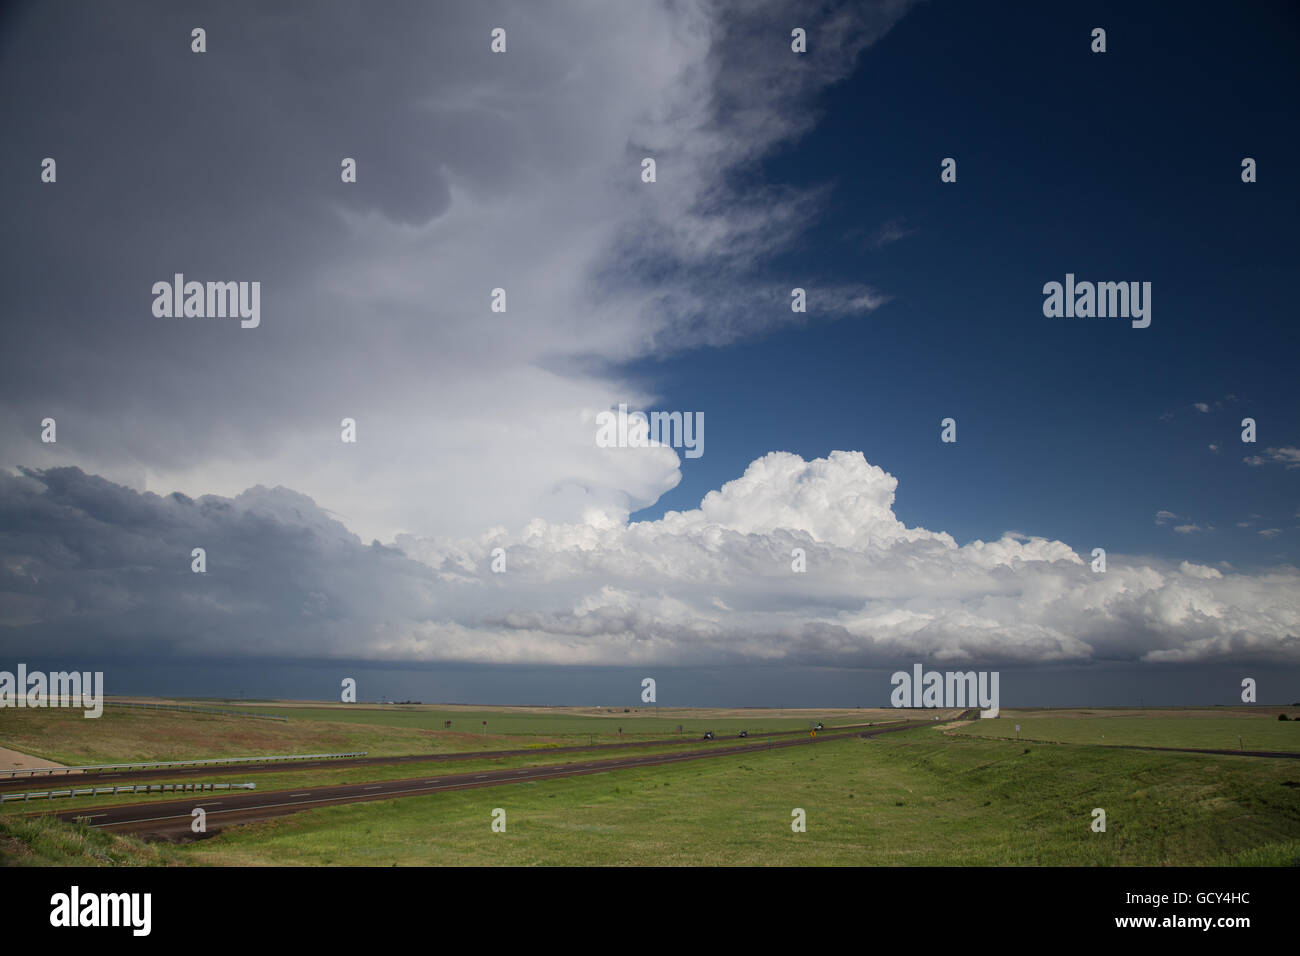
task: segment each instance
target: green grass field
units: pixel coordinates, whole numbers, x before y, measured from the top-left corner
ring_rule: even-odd
[[[1226,736],[1242,736],[1253,749],[1285,749],[1293,726],[1270,713],[1238,710],[1023,712],[947,728],[925,727],[865,742],[857,738],[657,767],[319,809],[231,829],[193,844],[159,845],[27,816],[12,803],[0,815],[0,863],[24,865],[497,865],[1300,865],[1300,763],[1284,760],[1123,750],[1098,746],[1104,728],[1107,743],[1220,747]],[[546,745],[573,740],[572,728],[606,720],[580,714],[462,709],[416,711],[413,718],[391,708],[321,708],[289,708],[289,723],[143,711],[109,711],[97,722],[61,711],[7,711],[0,720],[0,744],[29,753],[93,755],[105,761],[208,755],[218,734],[237,739],[229,752],[365,749],[378,753],[504,748],[531,741],[538,753],[499,760],[250,774],[260,791],[417,776],[586,758],[548,753]],[[806,718],[772,713],[756,720],[725,713],[695,715],[718,733],[733,718],[756,732],[772,720],[806,726]],[[493,735],[460,734],[456,722],[486,718]],[[1018,722],[1023,736],[1062,741],[1042,745],[983,736],[1013,736]],[[807,811],[807,833],[791,832],[791,810]],[[673,717],[638,716],[638,738],[657,721],[682,722]],[[1091,831],[1094,807],[1107,810],[1107,833]],[[491,832],[491,811],[506,809],[507,832]],[[91,802],[58,800],[49,806],[65,810]],[[444,719],[454,720],[451,733],[427,727]],[[99,798],[95,804],[127,802],[120,796]]]
[[[108,708],[98,719],[85,719],[79,711],[49,709],[35,710],[5,708],[0,713],[0,746],[68,765],[86,765],[132,761],[157,761],[228,756],[365,751],[374,756],[478,749],[479,739],[463,740],[469,735],[437,735],[430,731],[343,721],[273,721],[212,715]]]
[[[872,741],[851,740],[672,766],[332,808],[231,830],[212,839],[177,849],[180,859],[213,864],[418,865],[1188,865],[1238,862],[1300,864],[1300,795],[1294,785],[1298,768],[1281,762],[1061,747],[1034,747],[937,735],[924,730]],[[1107,809],[1108,831],[1095,834],[1090,827],[1093,807]],[[807,833],[791,832],[791,811],[798,806],[807,812]],[[506,809],[507,832],[491,832],[491,810]]]
[[[1016,738],[1016,724],[1020,724],[1022,739],[1082,744],[1127,745],[1224,749],[1262,750],[1300,752],[1300,721],[1279,721],[1276,714],[1290,710],[1300,717],[1300,708],[1248,711],[1213,708],[1172,714],[1164,710],[1141,712],[1074,711],[1067,715],[1054,715],[1049,712],[1025,712],[1005,711],[997,720],[976,720],[962,727],[956,732],[989,737]]]
[[[720,736],[735,736],[742,728],[753,733],[804,728],[821,718],[828,726],[900,717],[895,711],[828,712],[828,716],[776,716],[769,712],[737,716],[725,711],[721,717],[697,711],[674,712],[674,716],[628,715],[590,716],[511,709],[502,711],[454,709],[361,706],[267,707],[264,711],[290,717],[288,721],[110,707],[98,719],[85,719],[79,710],[37,709],[0,709],[0,746],[70,766],[131,761],[157,761],[228,756],[365,751],[372,756],[452,752],[586,744],[675,737],[681,724],[684,737],[701,737],[706,729]],[[452,720],[451,730],[442,729],[446,720]],[[264,709],[245,705],[240,710]]]
[[[863,711],[858,714],[836,712],[835,716],[813,712],[798,716],[781,716],[764,710],[750,715],[727,712],[716,714],[693,711],[674,711],[657,716],[652,708],[589,715],[559,712],[535,712],[524,709],[444,709],[423,706],[387,707],[370,705],[340,706],[327,707],[251,706],[240,709],[286,715],[292,720],[358,723],[414,730],[442,730],[445,721],[452,720],[452,730],[473,735],[538,736],[575,742],[580,738],[617,738],[620,726],[624,737],[666,737],[675,735],[680,724],[683,735],[700,737],[707,730],[732,737],[741,730],[756,732],[802,729],[821,719],[828,726],[885,719],[899,719],[897,712],[877,710]]]
[[[173,848],[165,844],[148,844],[141,841],[82,826],[65,825],[51,818],[10,818],[0,818],[0,866],[140,866],[185,865]]]

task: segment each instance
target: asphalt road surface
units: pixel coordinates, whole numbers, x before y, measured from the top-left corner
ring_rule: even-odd
[[[148,769],[70,774],[58,773],[16,778],[0,778],[0,792],[42,791],[101,785],[124,785],[149,781],[184,782],[198,776],[231,775],[339,767],[368,766],[405,763],[486,759],[544,754],[592,752],[615,749],[675,746],[701,743],[698,735],[651,740],[631,740],[623,742],[555,747],[537,747],[505,750],[419,754],[411,755],[234,764],[218,766]],[[799,730],[749,734],[748,739],[758,740],[808,734],[807,728]],[[819,734],[874,726],[877,722],[830,727]]]
[[[54,815],[65,821],[81,820],[94,827],[155,838],[190,839],[193,808],[205,809],[208,835],[225,827],[272,818],[319,807],[541,780],[568,777],[799,746],[805,746],[858,737],[866,738],[916,727],[933,725],[926,720],[881,726],[864,732],[840,728],[811,737],[807,731],[769,736],[763,745],[729,745],[715,740],[702,749],[664,754],[655,754],[527,768],[515,768],[409,779],[264,792],[224,791],[194,798],[68,810]]]

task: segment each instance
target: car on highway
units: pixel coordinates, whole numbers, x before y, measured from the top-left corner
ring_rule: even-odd
[[[745,738],[749,735],[748,734],[746,730],[742,730],[738,735],[739,738]]]
[[[712,731],[707,731],[702,739],[709,740],[714,739],[714,735]]]

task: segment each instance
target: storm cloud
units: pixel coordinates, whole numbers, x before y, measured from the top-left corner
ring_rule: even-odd
[[[8,299],[0,340],[0,467],[76,466],[139,489],[233,496],[259,483],[301,489],[367,537],[475,531],[484,525],[579,520],[591,508],[623,515],[652,503],[681,479],[675,455],[612,458],[594,446],[591,416],[621,402],[646,407],[654,391],[617,370],[625,361],[733,341],[807,318],[789,310],[790,278],[763,270],[771,256],[792,245],[827,200],[825,189],[754,188],[743,175],[762,156],[811,128],[815,98],[900,16],[906,4],[828,5],[817,15],[818,57],[791,57],[786,20],[775,3],[525,4],[257,3],[82,5],[73,17],[41,3],[18,9],[0,43],[0,106],[8,148],[0,159],[0,195],[13,228],[0,269]],[[225,320],[153,317],[151,286],[180,272],[193,281],[260,281],[262,323],[253,330]],[[828,319],[850,319],[875,309],[883,298],[864,285],[829,283],[819,291]],[[40,183],[38,163],[57,160],[58,184]],[[658,159],[657,183],[640,182],[642,157]],[[58,444],[41,443],[39,422],[57,420]],[[342,419],[357,421],[357,444],[339,443]],[[491,53],[490,31],[507,29],[508,52]],[[207,53],[191,53],[190,30],[207,30]],[[340,182],[343,158],[357,160],[357,183]],[[495,288],[506,290],[507,312],[488,309]]]
[[[691,510],[648,522],[614,522],[597,513],[588,523],[552,524],[537,519],[517,534],[491,530],[473,539],[401,538],[395,546],[364,542],[301,493],[257,487],[233,498],[143,494],[71,468],[0,478],[0,518],[10,531],[0,538],[0,605],[6,653],[32,653],[55,643],[65,652],[140,655],[528,664],[697,666],[766,663],[870,667],[924,659],[1019,664],[1103,662],[1193,663],[1230,659],[1300,663],[1300,575],[1292,567],[1248,575],[1201,565],[1111,555],[1102,574],[1062,542],[1013,534],[960,546],[947,534],[904,525],[891,510],[898,480],[856,453],[840,452],[810,462],[784,452],[766,455]],[[206,550],[207,572],[190,570],[194,547]],[[803,549],[807,571],[794,571],[793,550]]]

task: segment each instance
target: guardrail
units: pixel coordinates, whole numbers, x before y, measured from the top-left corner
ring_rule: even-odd
[[[161,784],[127,785],[107,787],[73,788],[66,790],[55,790],[39,792],[28,791],[16,793],[0,794],[0,804],[12,800],[51,799],[58,797],[95,796],[128,792],[132,794],[158,792],[194,792],[241,789],[251,790],[256,788],[255,783],[230,784],[222,783],[208,783],[204,784],[191,783],[187,784]]]
[[[134,702],[104,701],[104,707],[123,707],[153,710],[190,712],[229,716],[235,716],[284,721],[289,721],[287,716],[253,712],[236,711],[190,705]]]
[[[64,774],[78,772],[89,773],[115,770],[150,769],[165,769],[169,768],[230,765],[250,763],[364,757],[368,752],[349,752],[351,753],[278,755],[153,762],[140,762],[109,765],[101,765],[0,770],[0,774],[8,774],[10,779],[23,775],[30,776]]]

